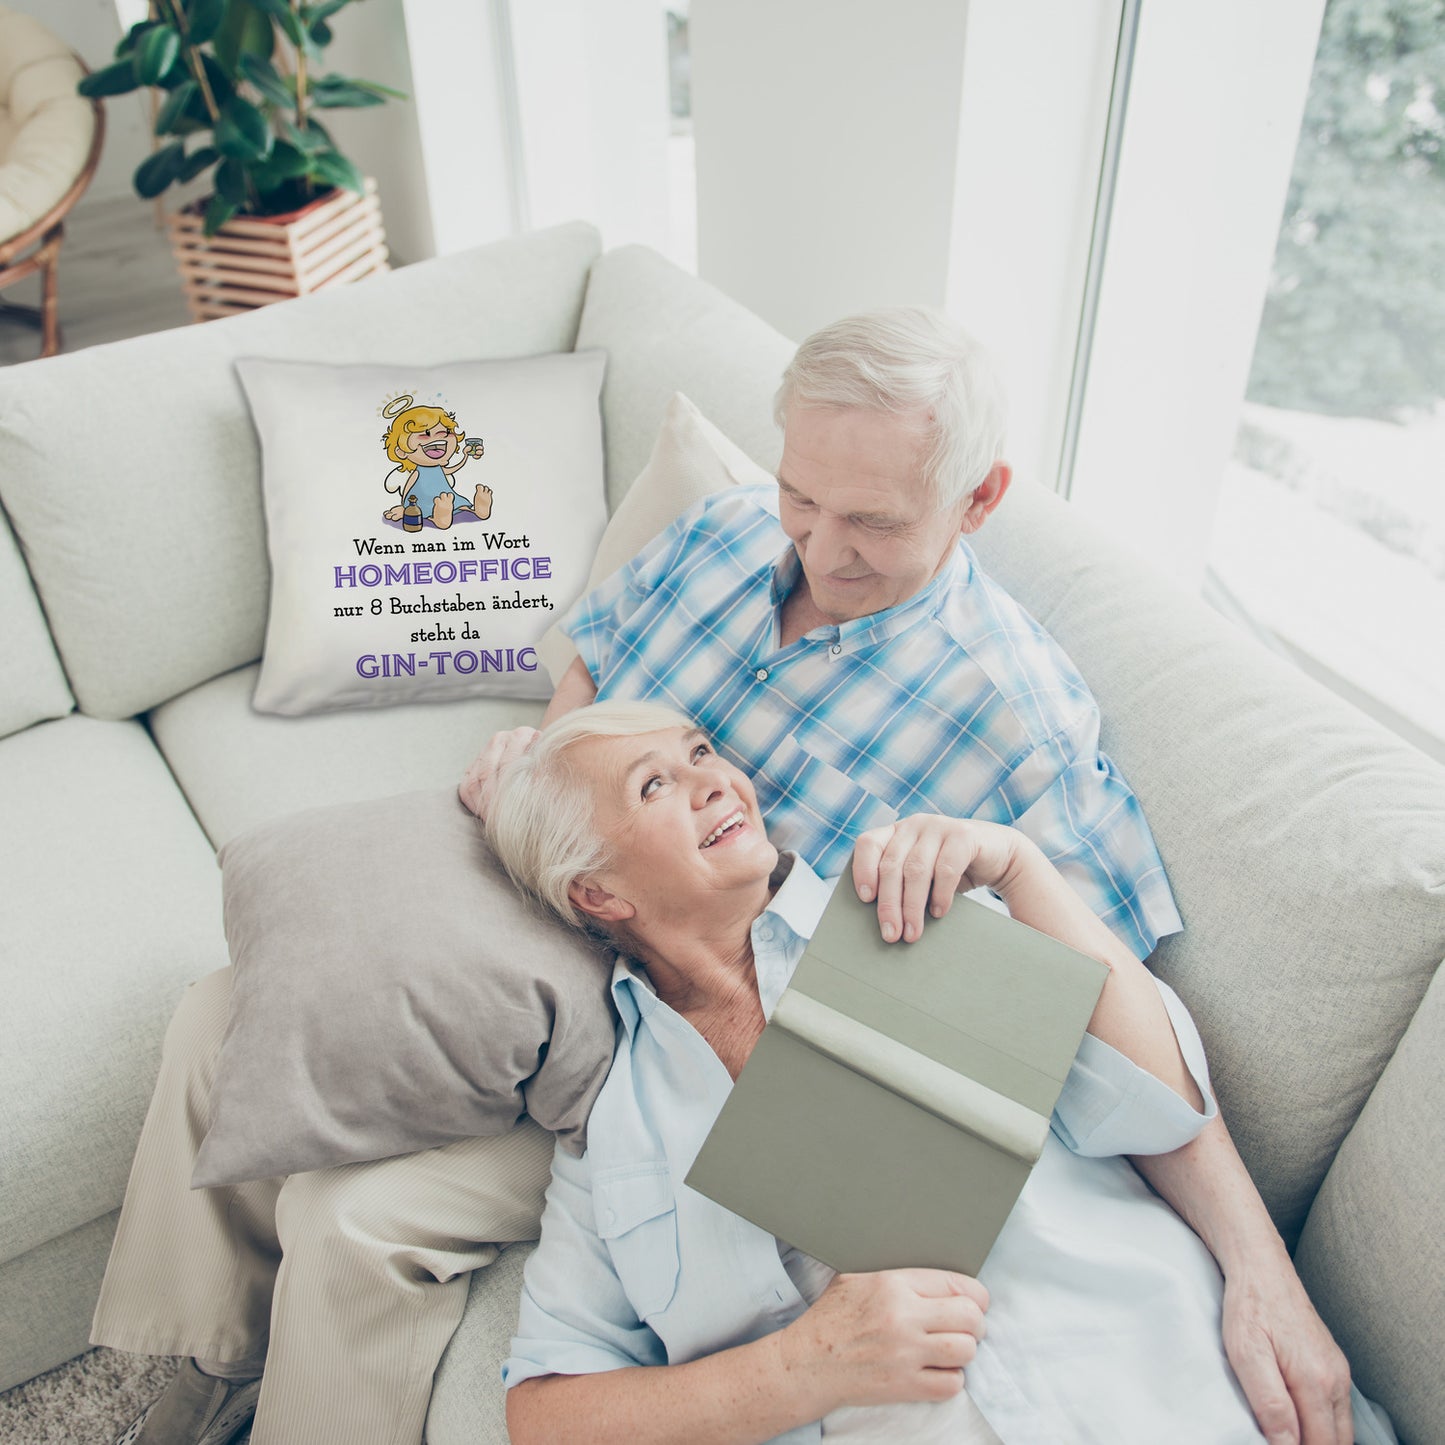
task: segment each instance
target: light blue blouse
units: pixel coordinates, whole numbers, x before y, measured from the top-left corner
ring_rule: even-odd
[[[1262,1439],[1224,1356],[1219,1330],[1223,1280],[1204,1245],[1119,1155],[1169,1152],[1193,1139],[1216,1112],[1200,1039],[1182,1002],[1158,984],[1186,1062],[1208,1106],[1204,1114],[1093,1035],[1086,1037],[1059,1099],[1046,1149],[980,1276],[992,1294],[987,1336],[967,1374],[968,1393],[1005,1443],[1098,1441],[1102,1445],[1155,1445],[1158,1440],[1223,1445]],[[590,1118],[587,1153],[579,1160],[557,1150],[539,1245],[527,1265],[519,1326],[502,1374],[508,1388],[532,1377],[684,1362],[765,1336],[791,1322],[808,1306],[783,1265],[775,1238],[682,1183],[732,1085],[726,1069],[697,1030],[655,996],[642,973],[619,961],[611,984],[620,1017],[615,1062]],[[796,858],[787,877],[751,931],[762,1008],[771,1014],[833,890]],[[777,1438],[791,1444],[827,1438],[815,1422]],[[934,1413],[947,1405],[907,1407]]]

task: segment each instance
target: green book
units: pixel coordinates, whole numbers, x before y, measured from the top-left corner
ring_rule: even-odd
[[[977,1274],[1043,1147],[1051,1115],[1109,971],[1105,965],[976,901],[962,897],[913,944],[883,943],[874,906],[861,903],[846,875],[833,894],[820,925],[688,1175],[686,1184],[837,1270],[854,1272],[920,1265]]]

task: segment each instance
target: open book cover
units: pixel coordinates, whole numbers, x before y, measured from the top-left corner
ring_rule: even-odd
[[[921,1265],[977,1274],[1043,1147],[1052,1113],[1108,973],[1105,965],[978,902],[961,897],[942,920],[929,919],[918,942],[887,945],[880,937],[875,908],[860,901],[846,875],[686,1179],[688,1185],[835,1269],[852,1272]]]

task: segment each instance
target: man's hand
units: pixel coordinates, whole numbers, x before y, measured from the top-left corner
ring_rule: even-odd
[[[1245,1271],[1242,1278],[1226,1279],[1223,1332],[1226,1352],[1269,1445],[1353,1445],[1349,1365],[1309,1300],[1291,1265],[1287,1266]]]
[[[469,767],[459,785],[459,796],[468,809],[484,822],[492,800],[496,774],[499,768],[525,752],[539,735],[537,728],[524,726],[496,734],[490,739]]]

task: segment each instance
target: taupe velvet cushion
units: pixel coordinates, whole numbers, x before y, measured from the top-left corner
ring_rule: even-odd
[[[221,849],[226,933],[235,970],[231,1016],[211,1097],[211,1120],[192,1181],[199,1188],[390,1156],[509,1129],[524,1111],[580,1150],[587,1113],[611,1063],[615,1022],[609,1000],[610,959],[576,932],[524,905],[454,791],[425,792],[305,812],[250,830]]]

